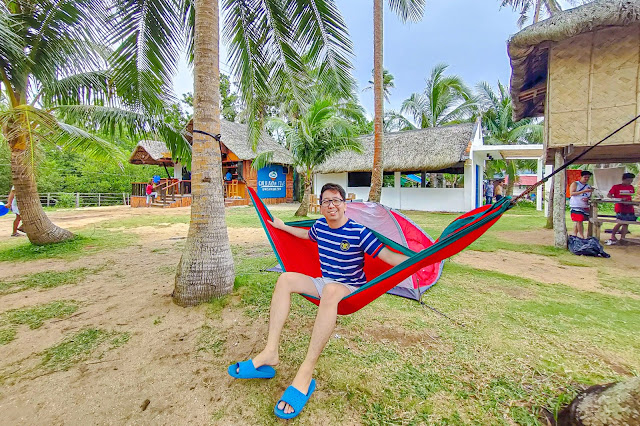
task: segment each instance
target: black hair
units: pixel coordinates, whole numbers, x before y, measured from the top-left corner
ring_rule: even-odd
[[[593,175],[593,173],[587,170],[583,170],[581,173],[581,177],[585,176],[589,176]]]
[[[635,174],[631,173],[625,173],[622,175],[622,179],[624,180],[627,179],[631,179],[635,178]]]
[[[330,190],[336,191],[340,193],[342,200],[346,200],[346,193],[343,187],[337,184],[333,183],[328,183],[324,185],[323,186],[320,193],[320,201],[322,201],[322,196],[325,191]]]

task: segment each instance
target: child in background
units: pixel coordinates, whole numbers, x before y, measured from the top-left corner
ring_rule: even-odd
[[[609,197],[619,199],[622,201],[632,201],[632,198],[635,192],[632,182],[635,177],[635,175],[631,173],[624,173],[622,177],[622,183],[614,185],[610,190],[608,194]],[[615,204],[616,219],[626,221],[635,221],[638,219],[636,218],[633,205],[620,203]],[[619,240],[616,239],[616,233],[620,230],[620,239],[623,240],[628,232],[628,224],[622,224],[618,223],[613,227],[611,238],[604,243],[607,245],[612,245],[617,244]]]

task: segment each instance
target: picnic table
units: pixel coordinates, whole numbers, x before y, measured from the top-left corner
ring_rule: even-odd
[[[598,206],[599,204],[614,203],[626,204],[636,206],[640,206],[640,201],[622,201],[618,199],[602,198],[592,198],[590,202],[590,217],[588,227],[588,236],[593,236],[600,240],[601,228],[604,223],[622,224],[631,225],[640,225],[640,222],[636,221],[630,221],[618,220],[614,214],[600,214]],[[624,241],[631,243],[640,244],[640,239],[636,238],[630,238],[626,237]]]

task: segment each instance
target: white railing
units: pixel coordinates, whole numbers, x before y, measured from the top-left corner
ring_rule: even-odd
[[[44,207],[62,207],[73,208],[97,206],[98,207],[103,206],[126,205],[130,205],[130,194],[125,192],[119,193],[83,193],[77,192],[73,193],[67,192],[52,192],[50,193],[43,193],[39,194],[41,203]],[[6,202],[8,195],[2,195],[0,198],[1,202]]]

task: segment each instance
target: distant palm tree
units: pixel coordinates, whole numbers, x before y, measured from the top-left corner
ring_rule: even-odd
[[[384,99],[388,102],[390,102],[391,89],[395,88],[394,77],[388,70],[384,69],[383,72],[383,87]],[[374,86],[374,80],[369,80],[370,85],[366,87],[363,91],[368,91],[373,90]],[[373,75],[373,70],[372,73]]]
[[[513,122],[513,106],[508,87],[498,82],[498,90],[497,94],[487,82],[482,82],[477,86],[478,96],[478,107],[482,116],[482,124],[485,135],[485,143],[490,144],[515,144],[542,143],[543,126],[537,123],[535,119],[528,118]],[[497,160],[491,160],[486,173],[491,177],[498,171],[505,173],[509,177],[506,194],[511,196],[518,171],[535,167],[531,161]]]
[[[271,118],[267,124],[272,131],[283,136],[294,160],[294,167],[304,170],[304,194],[302,202],[295,214],[297,216],[306,216],[308,212],[309,198],[311,193],[313,172],[315,167],[324,162],[333,154],[347,150],[362,152],[362,147],[357,138],[356,128],[351,120],[346,117],[352,114],[345,106],[325,97],[320,97],[313,100],[309,106],[304,108],[305,113],[296,119],[288,122],[280,118]],[[253,168],[260,168],[270,163],[272,153],[264,153],[257,156],[253,163]]]
[[[446,76],[445,72],[448,66],[444,64],[438,64],[432,70],[430,76],[427,80],[425,90],[421,93],[414,93],[402,103],[401,113],[406,113],[413,117],[414,122],[418,128],[428,128],[468,121],[472,114],[476,101],[469,89],[458,76]]]
[[[536,23],[540,20],[541,10],[543,4],[549,16],[562,10],[559,4],[558,0],[501,0],[501,7],[510,6],[515,11],[519,11],[520,15],[518,22],[519,27],[522,28],[529,19],[529,13],[533,7],[534,9],[534,13],[532,23]]]
[[[384,108],[383,102],[384,88],[383,84],[384,80],[383,67],[383,12],[384,0],[373,0],[374,12],[374,69],[373,73],[374,89],[374,149],[370,193],[369,191],[368,200],[378,202],[380,201],[383,178],[383,169],[382,158],[383,154]],[[423,16],[426,0],[388,0],[389,7],[400,16],[403,22],[420,20]]]

